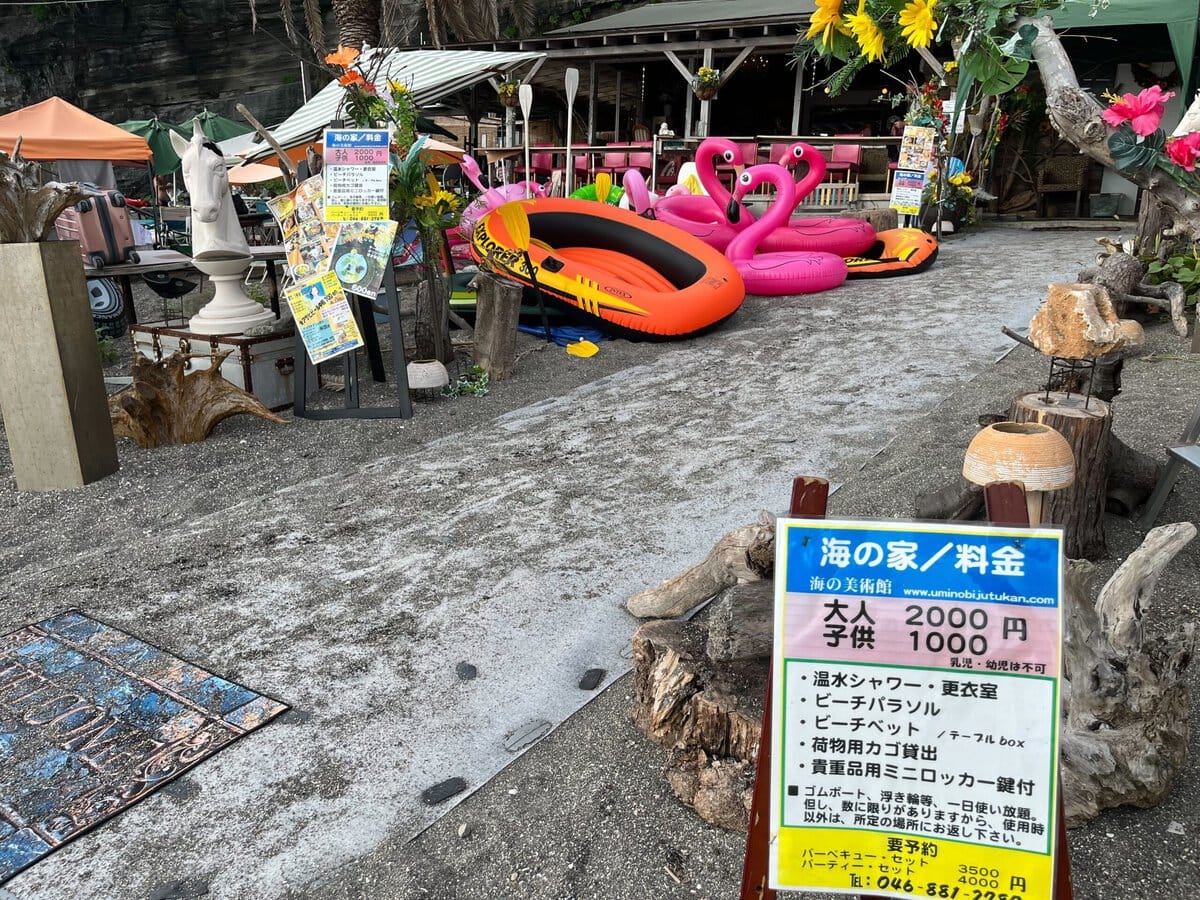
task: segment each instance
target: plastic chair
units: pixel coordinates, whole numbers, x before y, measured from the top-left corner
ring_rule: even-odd
[[[644,175],[648,175],[651,171],[653,167],[653,156],[652,152],[632,152],[628,154],[628,168],[637,169]]]
[[[840,143],[833,146],[830,159],[826,167],[827,175],[841,178],[846,181],[857,181],[862,159],[862,146],[858,144],[844,144]],[[858,137],[861,135],[837,135],[837,137]]]
[[[596,172],[605,172],[614,178],[620,175],[628,166],[628,161],[629,153],[623,152],[605,152],[602,156],[601,165],[597,167]]]
[[[768,148],[768,161],[779,164],[782,158],[788,151],[792,144],[785,142],[771,142]]]

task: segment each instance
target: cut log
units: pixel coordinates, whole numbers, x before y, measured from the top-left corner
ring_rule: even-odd
[[[1150,495],[1158,481],[1161,465],[1157,460],[1130,447],[1116,434],[1110,434],[1108,456],[1108,478],[1107,507],[1109,511],[1119,515],[1132,516]]]
[[[487,372],[492,380],[510,379],[515,369],[515,351],[523,289],[519,283],[481,271],[474,280],[477,298],[474,355],[474,363]]]
[[[1072,487],[1046,495],[1042,522],[1065,528],[1065,553],[1068,558],[1100,559],[1108,555],[1104,526],[1104,516],[1108,477],[1107,460],[1109,436],[1111,428],[1111,411],[1107,403],[1094,397],[1087,401],[1080,395],[1052,392],[1048,395],[1042,392],[1017,396],[1008,412],[1013,421],[1042,423],[1059,431],[1072,447],[1076,462],[1076,478]]]
[[[932,520],[971,520],[979,518],[984,511],[984,497],[983,488],[960,476],[959,480],[932,493],[918,497],[915,506],[915,515],[917,519]]]
[[[414,329],[415,359],[436,359],[445,364],[451,363],[455,357],[449,335],[448,304],[441,283],[434,278],[432,286],[428,278],[418,284],[416,303],[416,312]]]
[[[1152,529],[1139,549],[1129,556],[1092,602],[1090,587],[1092,568],[1088,563],[1072,563],[1068,570],[1064,670],[1069,683],[1063,694],[1062,776],[1067,824],[1074,827],[1095,817],[1101,810],[1123,805],[1149,807],[1160,803],[1169,793],[1187,755],[1189,728],[1189,699],[1185,671],[1195,648],[1195,625],[1188,623],[1166,636],[1145,636],[1144,623],[1155,583],[1164,566],[1197,534],[1191,523],[1177,523]]]
[[[626,610],[638,618],[671,618],[682,615],[717,595],[721,591],[741,581],[759,580],[772,574],[774,560],[774,521],[765,512],[758,523],[738,528],[721,538],[705,560],[680,575],[657,586],[634,595],[626,602]]]
[[[224,379],[220,373],[221,364],[232,350],[211,355],[175,353],[160,363],[140,355],[135,355],[132,366],[132,385],[108,401],[114,436],[131,438],[143,448],[203,441],[221,421],[238,414],[248,414],[283,425],[285,420],[271,412],[254,396]],[[209,368],[188,373],[189,360],[195,358],[212,359]]]

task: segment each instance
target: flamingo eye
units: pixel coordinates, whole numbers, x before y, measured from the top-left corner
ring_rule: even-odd
[[[752,177],[749,172],[743,172],[739,177],[739,181],[743,186],[747,186],[751,185]]]
[[[792,151],[793,156],[797,159],[801,159],[804,154],[804,149],[801,147],[794,147]]]
[[[734,155],[732,151],[728,150],[723,152],[723,157],[727,163],[732,163],[734,159]]]

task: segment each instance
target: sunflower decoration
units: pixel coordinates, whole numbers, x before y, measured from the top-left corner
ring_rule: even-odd
[[[866,10],[866,0],[860,0],[857,13],[846,16],[845,22],[857,42],[861,52],[868,62],[875,62],[883,57],[885,46],[885,35],[880,25]]]
[[[934,18],[934,8],[938,0],[912,0],[899,12],[898,21],[902,27],[901,34],[912,48],[925,48],[929,46],[938,27],[938,23]]]
[[[831,46],[835,30],[844,31],[845,29],[841,22],[842,14],[842,0],[816,0],[816,8],[812,15],[809,29],[805,37],[811,40],[819,36],[826,47]]]

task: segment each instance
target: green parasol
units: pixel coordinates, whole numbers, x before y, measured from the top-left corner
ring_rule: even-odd
[[[153,167],[155,175],[164,175],[173,173],[180,167],[180,161],[171,144],[169,134],[173,131],[186,136],[185,132],[178,127],[154,117],[148,120],[130,120],[117,125],[122,129],[146,139],[153,152]]]
[[[241,123],[205,109],[195,117],[200,119],[203,132],[211,140],[217,143],[254,131],[253,127],[245,123]],[[178,127],[185,136],[191,138],[193,127],[192,116],[183,121]]]

